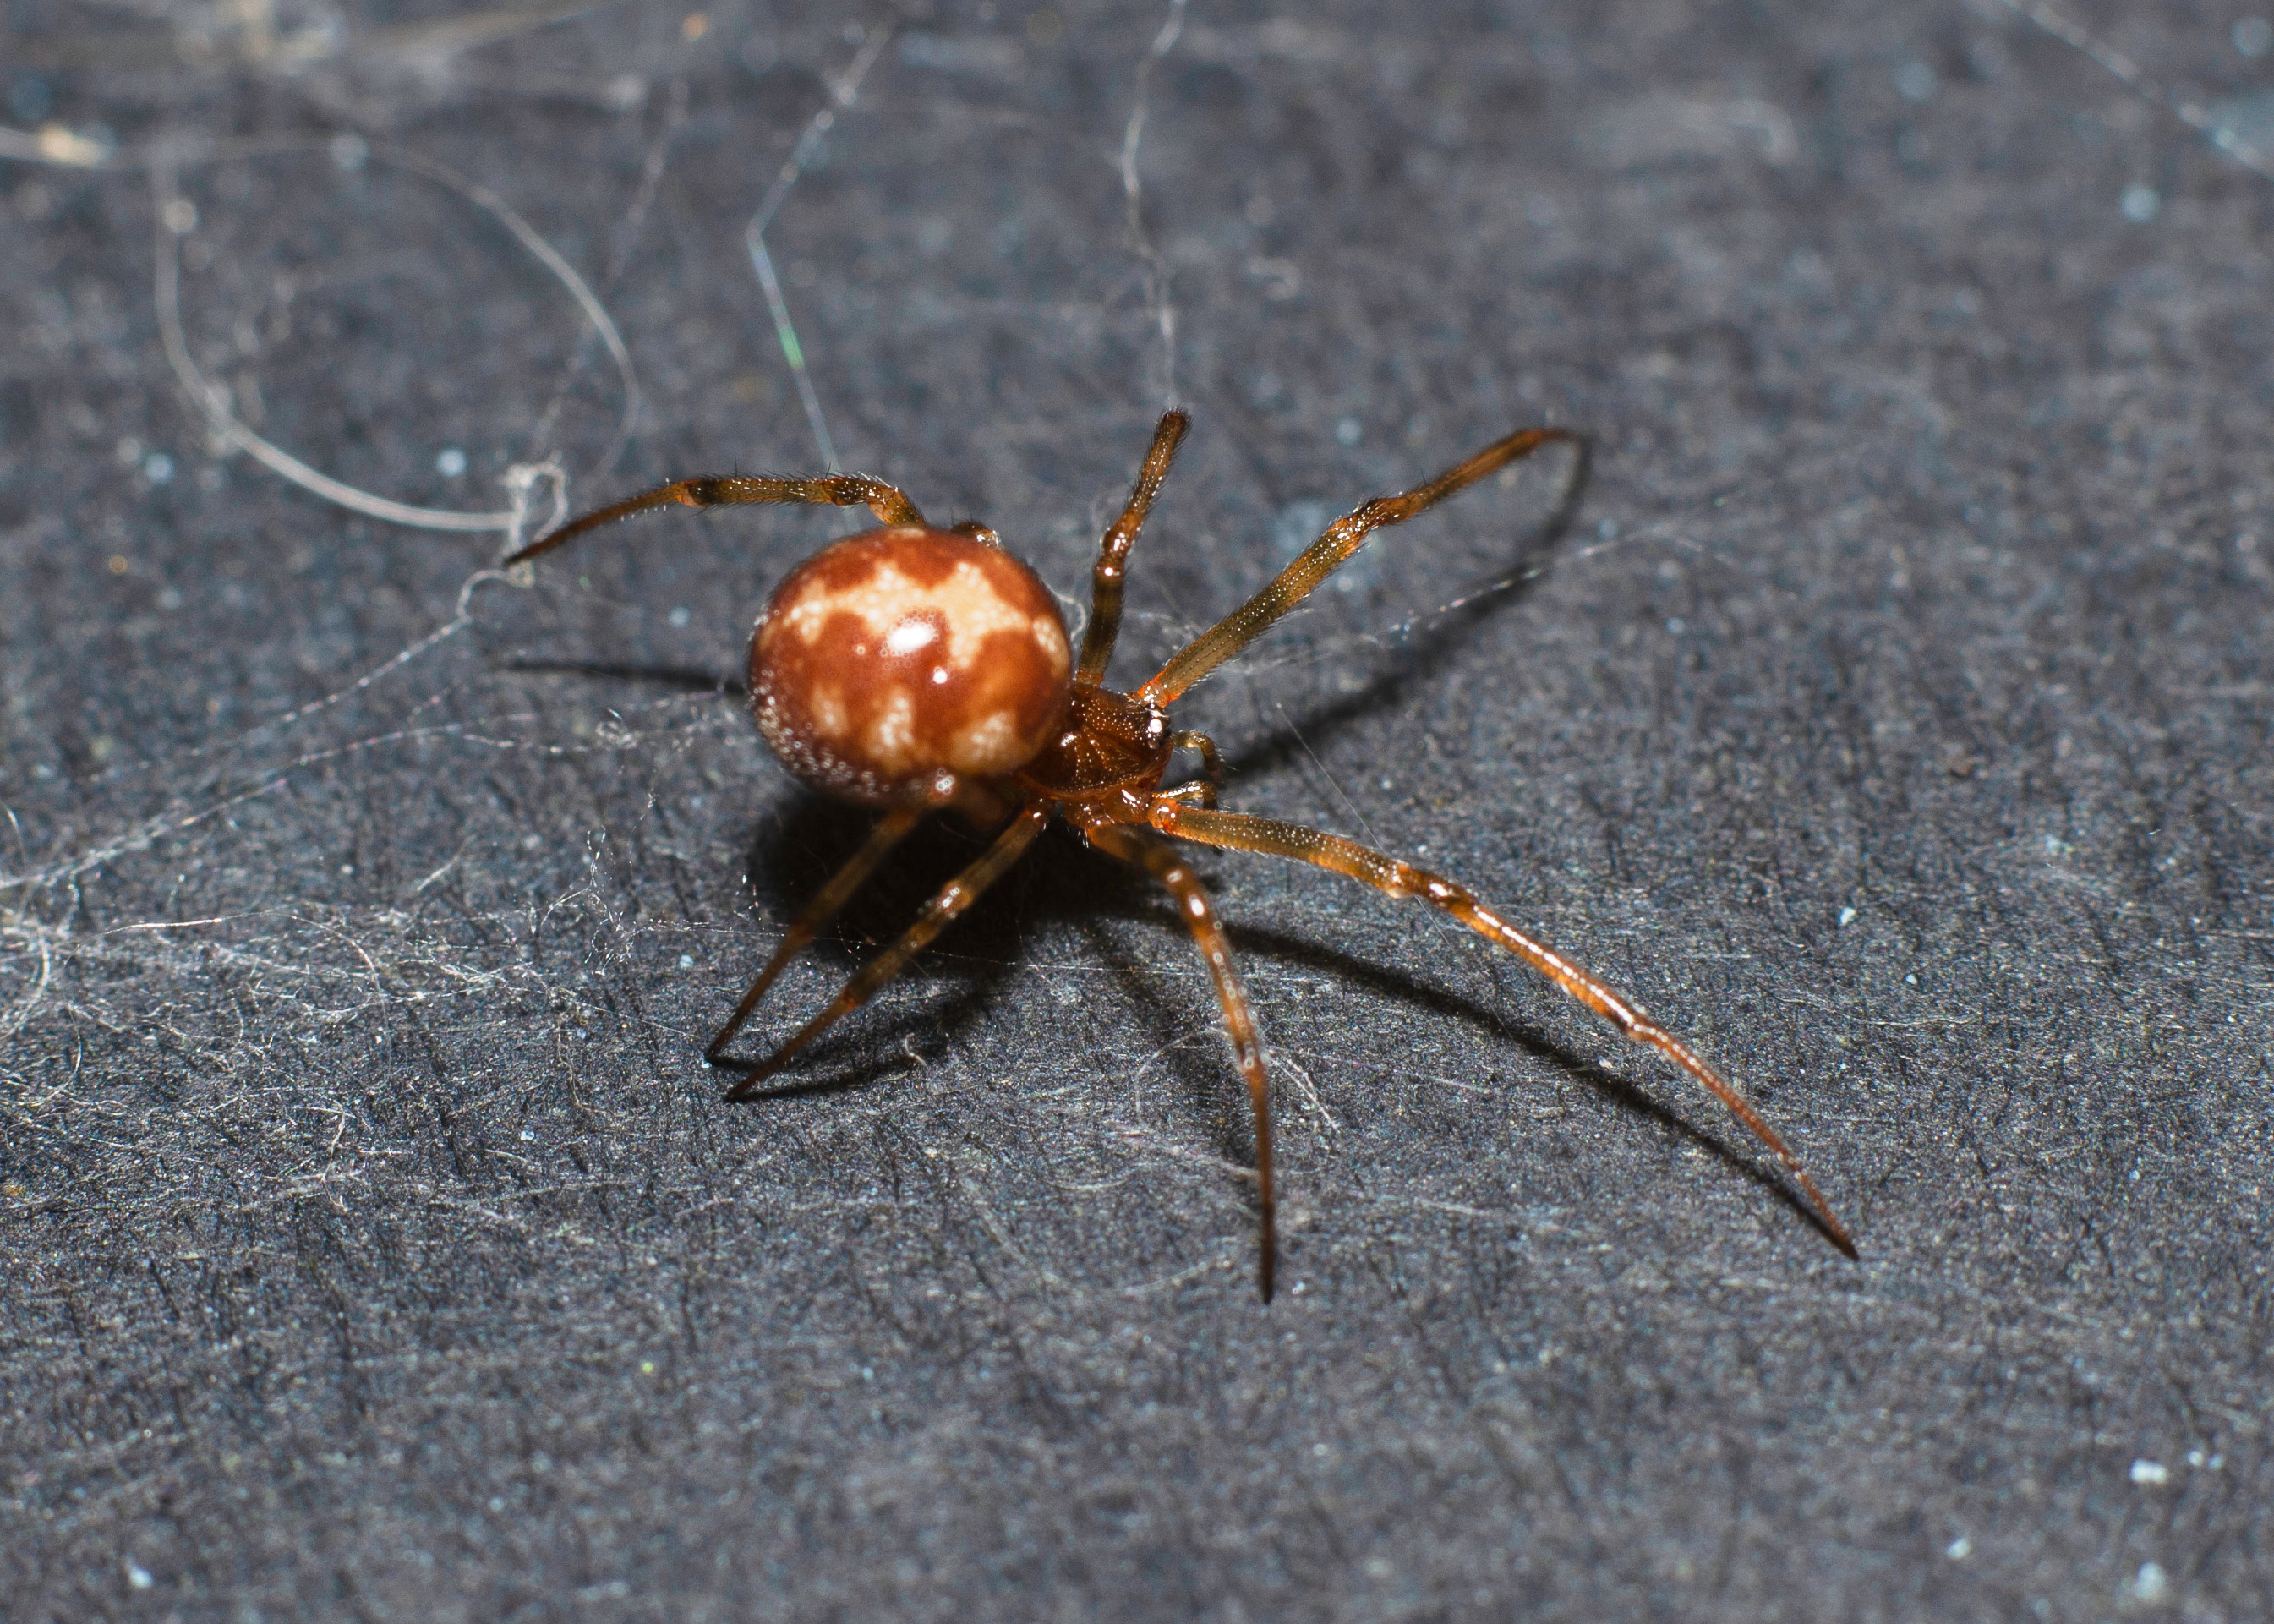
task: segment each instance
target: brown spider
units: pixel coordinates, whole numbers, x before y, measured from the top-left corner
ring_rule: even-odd
[[[869,508],[885,526],[831,544],[787,576],[756,625],[749,658],[749,697],[757,725],[787,770],[823,793],[884,812],[873,832],[791,923],[781,944],[704,1052],[706,1061],[747,1071],[726,1099],[745,1100],[824,1031],[869,999],[1016,861],[1058,812],[1095,847],[1143,868],[1171,891],[1209,967],[1254,1113],[1260,1214],[1260,1288],[1267,1303],[1273,1290],[1276,1237],[1269,1089],[1261,1044],[1223,932],[1198,876],[1164,837],[1297,860],[1361,881],[1394,898],[1423,899],[1508,951],[1634,1041],[1657,1049],[1707,1088],[1791,1172],[1834,1246],[1854,1258],[1855,1244],[1797,1158],[1759,1114],[1696,1053],[1596,976],[1498,917],[1457,883],[1329,832],[1216,809],[1219,753],[1204,733],[1173,730],[1164,708],[1285,614],[1380,528],[1404,522],[1549,441],[1587,444],[1570,430],[1535,427],[1508,435],[1421,486],[1367,503],[1335,523],[1277,576],[1131,693],[1102,686],[1121,620],[1125,563],[1189,423],[1183,411],[1162,417],[1126,506],[1101,541],[1089,620],[1077,664],[1050,591],[981,523],[935,530],[900,490],[866,476],[697,477],[667,484],[579,518],[509,556],[508,564],[531,559],[597,527],[662,507],[795,502]],[[784,967],[923,817],[950,807],[983,828],[1001,827],[990,847],[933,898],[900,939],[862,968],[827,1007],[759,1061],[724,1055]],[[1198,753],[1206,776],[1164,791],[1158,787],[1178,748]]]

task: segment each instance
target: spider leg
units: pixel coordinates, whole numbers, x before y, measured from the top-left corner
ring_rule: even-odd
[[[1174,849],[1142,830],[1122,824],[1103,823],[1082,829],[1087,838],[1098,848],[1146,869],[1171,892],[1212,976],[1235,1059],[1249,1091],[1254,1117],[1261,1222],[1260,1290],[1265,1303],[1273,1296],[1276,1259],[1276,1207],[1268,1077],[1249,1005],[1231,959],[1228,942],[1196,874]]]
[[[772,958],[705,1049],[704,1060],[715,1064],[725,1049],[736,1036],[787,963],[847,903],[888,853],[911,831],[931,808],[925,804],[909,804],[890,809],[877,823],[860,848],[840,868],[794,918]]]
[[[1535,427],[1510,434],[1422,485],[1390,497],[1372,500],[1329,526],[1314,544],[1244,604],[1181,650],[1133,695],[1141,703],[1158,706],[1169,703],[1219,665],[1239,652],[1293,607],[1364,543],[1374,530],[1409,520],[1547,442],[1573,443],[1579,455],[1566,490],[1575,495],[1585,479],[1589,456],[1587,439],[1572,430]]]
[[[859,1007],[891,980],[950,922],[968,908],[1023,853],[1049,823],[1050,808],[1040,803],[1028,806],[984,853],[937,893],[900,938],[856,973],[831,1004],[762,1060],[749,1061],[718,1056],[716,1043],[705,1056],[715,1064],[748,1070],[748,1075],[724,1096],[730,1101],[746,1101],[798,1053],[844,1016]]]
[[[1172,410],[1163,415],[1124,511],[1101,539],[1100,554],[1094,570],[1093,605],[1074,680],[1094,685],[1102,681],[1117,638],[1121,619],[1125,568],[1128,554],[1164,479],[1178,444],[1190,425],[1186,413]]]
[[[1150,818],[1154,829],[1208,846],[1291,858],[1362,881],[1394,898],[1419,898],[1447,913],[1486,938],[1504,947],[1632,1041],[1654,1049],[1704,1085],[1780,1161],[1805,1193],[1829,1239],[1849,1258],[1857,1256],[1854,1242],[1793,1151],[1751,1104],[1686,1044],[1642,1013],[1626,997],[1584,968],[1501,920],[1465,888],[1449,880],[1337,836],[1276,820],[1188,808],[1156,796]]]
[[[503,564],[516,564],[555,549],[584,532],[638,514],[675,505],[700,508],[743,504],[802,504],[869,507],[883,524],[922,526],[926,522],[919,509],[897,488],[865,475],[836,474],[810,477],[775,477],[748,476],[700,477],[676,481],[630,497],[576,519],[507,557]]]

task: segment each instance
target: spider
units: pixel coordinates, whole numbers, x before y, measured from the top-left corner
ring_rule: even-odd
[[[1294,860],[1438,908],[1519,959],[1633,1041],[1656,1050],[1712,1093],[1792,1175],[1833,1244],[1853,1259],[1854,1244],[1794,1152],[1751,1104],[1697,1053],[1597,976],[1496,914],[1457,883],[1328,831],[1219,809],[1220,754],[1207,734],[1174,728],[1166,707],[1287,613],[1379,529],[1407,521],[1549,442],[1570,442],[1585,467],[1588,442],[1574,430],[1532,426],[1505,436],[1420,486],[1367,502],[1335,523],[1276,577],[1130,692],[1103,685],[1120,624],[1126,561],[1190,421],[1173,410],[1161,417],[1126,505],[1103,538],[1094,571],[1092,609],[1077,660],[1051,592],[981,523],[934,529],[901,491],[869,476],[692,477],[666,484],[576,519],[508,557],[508,565],[534,559],[601,526],[665,507],[796,503],[869,508],[884,527],[835,541],[791,571],[754,628],[748,690],[756,724],[787,770],[816,790],[883,814],[864,842],[794,919],[778,948],[704,1052],[705,1062],[744,1073],[726,1100],[747,1101],[815,1039],[871,997],[1012,866],[1058,815],[1096,849],[1142,868],[1169,891],[1208,967],[1252,1109],[1260,1222],[1259,1288],[1271,1300],[1276,1255],[1271,1118],[1264,1053],[1223,930],[1199,876],[1171,839]],[[760,1059],[726,1053],[785,967],[923,818],[949,808],[996,834],[990,847],[935,895],[900,938],[862,966],[828,1005]],[[1164,790],[1160,786],[1178,750],[1198,754],[1203,776]]]

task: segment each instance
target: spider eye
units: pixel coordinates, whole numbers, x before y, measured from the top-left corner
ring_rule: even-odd
[[[1055,733],[1066,707],[1072,661],[1056,600],[1032,570],[1008,553],[965,534],[898,526],[846,538],[807,560],[782,583],[758,623],[752,647],[750,691],[754,714],[772,748],[794,775],[825,793],[879,806],[945,771],[965,778],[1001,778],[1027,765]]]

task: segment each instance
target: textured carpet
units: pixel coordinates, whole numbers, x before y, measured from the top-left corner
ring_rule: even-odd
[[[2274,31],[2199,6],[1505,4],[812,7],[122,8],[12,3],[0,53],[0,1618],[127,1618],[2236,1620],[2270,1612],[2274,715]],[[700,1046],[866,820],[804,796],[765,756],[735,694],[749,620],[775,579],[845,523],[819,512],[660,515],[508,580],[490,572],[517,491],[528,525],[678,474],[859,466],[900,483],[933,516],[989,521],[1079,610],[1094,545],[1169,400],[1196,428],[1136,557],[1118,679],[1134,683],[1342,512],[1535,420],[1591,430],[1598,455],[1574,524],[1543,533],[1567,464],[1548,456],[1374,544],[1299,616],[1180,708],[1225,746],[1230,806],[1328,825],[1441,867],[1631,993],[1728,1070],[1797,1146],[1863,1249],[1838,1256],[1761,1150],[1696,1087],[1427,910],[1259,859],[1207,856],[1276,1075],[1284,1233],[1278,1300],[1256,1300],[1252,1138],[1204,971],[1161,895],[1058,834],[801,1071],[798,1096],[727,1108]],[[975,848],[949,827],[918,842],[788,979],[760,1024],[780,1035]],[[493,517],[455,532],[393,522],[373,501]]]

